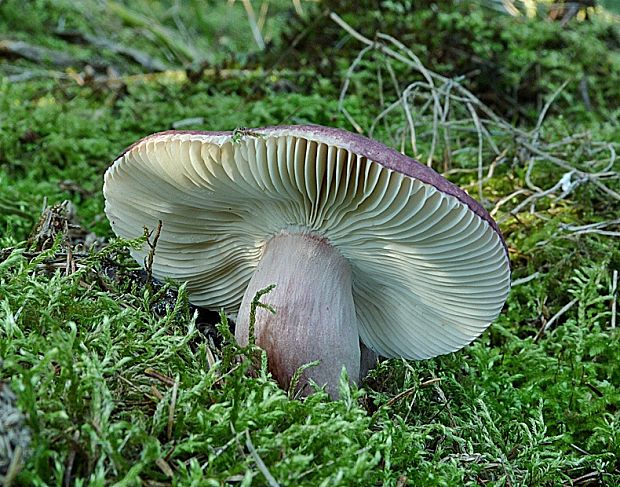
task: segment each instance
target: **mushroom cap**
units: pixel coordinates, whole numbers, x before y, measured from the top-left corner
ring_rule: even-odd
[[[424,359],[458,350],[479,336],[499,314],[510,289],[510,268],[506,246],[496,223],[478,202],[428,167],[376,141],[338,129],[316,126],[283,126],[225,132],[171,131],[153,134],[128,147],[105,173],[105,210],[115,234],[132,239],[163,222],[153,264],[154,276],[186,282],[192,303],[235,313],[268,239],[283,231],[316,234],[328,240],[351,264],[353,279],[353,292],[361,340],[380,356]],[[137,262],[143,262],[148,251],[147,247],[132,252]]]

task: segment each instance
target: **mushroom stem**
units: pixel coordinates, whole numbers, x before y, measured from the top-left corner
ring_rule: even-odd
[[[321,386],[325,385],[331,397],[337,397],[340,374],[344,365],[351,381],[358,382],[360,369],[360,352],[357,319],[352,295],[351,270],[349,263],[325,238],[309,233],[292,233],[284,232],[273,237],[265,243],[263,255],[247,288],[240,306],[236,331],[236,338],[241,345],[248,345],[249,321],[251,302],[258,291],[272,284],[277,286],[262,300],[276,309],[276,315],[258,307],[256,313],[255,334],[256,344],[267,352],[269,369],[280,385],[288,390],[295,371],[300,367],[313,361],[320,360],[319,365],[305,370],[298,385],[303,393],[309,393],[306,382],[311,379]]]

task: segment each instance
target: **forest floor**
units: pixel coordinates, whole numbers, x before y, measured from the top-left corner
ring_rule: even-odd
[[[0,475],[15,485],[509,485],[620,485],[620,324],[617,317],[620,221],[620,27],[617,17],[600,11],[565,22],[500,13],[473,2],[419,1],[366,2],[354,11],[346,2],[264,2],[270,9],[248,12],[240,2],[152,2],[34,0],[27,12],[19,0],[0,0],[0,391],[19,414],[0,412]],[[115,239],[103,212],[102,175],[121,150],[147,134],[168,129],[217,130],[301,123],[335,126],[369,135],[429,165],[466,190],[491,212],[504,234],[511,259],[513,286],[502,314],[479,339],[461,351],[418,363],[393,359],[382,362],[359,387],[342,384],[340,400],[333,401],[321,390],[300,401],[277,387],[253,350],[240,349],[231,337],[225,316],[191,306],[183,285],[152,283],[129,256],[129,247],[145,243]]]

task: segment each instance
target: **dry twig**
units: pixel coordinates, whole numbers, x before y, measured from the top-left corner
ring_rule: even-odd
[[[248,430],[246,430],[246,446],[256,464],[258,468],[264,476],[267,482],[270,487],[278,487],[280,485],[269,471],[263,461],[258,454],[253,444]]]
[[[414,157],[419,155],[421,140],[426,138],[428,151],[425,157],[427,165],[433,166],[439,144],[443,144],[443,172],[450,172],[454,154],[471,150],[471,135],[477,137],[477,181],[470,186],[477,188],[478,198],[484,203],[483,186],[490,178],[498,161],[505,161],[509,148],[499,149],[499,143],[509,144],[520,160],[527,165],[525,188],[521,188],[496,203],[491,215],[505,210],[506,215],[499,223],[524,210],[536,213],[538,203],[546,198],[551,204],[566,198],[581,185],[590,184],[609,197],[620,201],[620,194],[608,186],[605,182],[619,177],[618,171],[613,170],[617,154],[614,144],[591,141],[589,134],[578,134],[548,143],[542,136],[544,122],[551,107],[568,83],[563,83],[546,101],[532,130],[527,131],[514,126],[483,103],[462,84],[462,78],[448,78],[426,68],[412,51],[398,40],[379,31],[373,40],[365,37],[332,11],[330,18],[363,46],[346,73],[339,99],[340,110],[358,132],[372,134],[380,122],[388,127],[387,118],[397,112],[401,117],[394,141],[400,139],[401,152],[406,148],[403,142],[408,133]],[[376,65],[390,73],[396,97],[392,102],[387,99],[382,78],[378,82],[382,102],[380,110],[366,131],[344,107],[346,97],[352,89],[352,78],[366,57],[375,55]],[[556,166],[564,171],[545,190],[534,182],[534,172],[542,162]],[[411,70],[405,87],[395,78],[393,65],[407,66]],[[574,163],[570,159],[583,160],[583,154],[595,157],[589,161]],[[604,160],[597,159],[602,150],[608,150],[610,156]],[[573,150],[576,143],[581,151]],[[526,199],[516,199],[524,194]]]
[[[144,227],[144,234],[149,250],[145,260],[145,270],[147,274],[146,285],[150,286],[152,279],[152,271],[153,263],[157,245],[161,232],[163,222],[160,219],[156,228],[154,231],[149,231],[147,227]],[[151,237],[154,239],[151,242]]]
[[[92,35],[78,31],[57,31],[56,35],[69,42],[84,44],[89,44],[95,47],[105,49],[120,55],[140,65],[149,71],[154,72],[164,71],[167,67],[161,60],[152,57],[146,53],[135,48],[122,45],[106,38]]]
[[[610,328],[614,329],[616,328],[617,310],[617,304],[618,274],[618,270],[614,270],[612,276],[612,288],[611,293],[612,297],[611,314],[611,321]]]
[[[511,288],[524,284],[533,280],[539,277],[540,276],[540,272],[534,272],[534,273],[526,277],[514,280],[511,283]]]
[[[425,381],[401,392],[387,401],[385,405],[389,407],[391,406],[400,400],[415,393],[419,388],[426,387],[430,386],[441,381],[441,378],[436,377]]]
[[[167,437],[169,441],[172,439],[173,428],[174,422],[174,417],[177,399],[179,380],[178,375],[175,381],[174,379],[174,383],[172,389],[171,400],[169,410],[167,428]]]
[[[578,299],[576,298],[568,303],[559,310],[550,320],[543,324],[534,338],[535,342],[539,340],[542,335],[565,313],[577,303]]]

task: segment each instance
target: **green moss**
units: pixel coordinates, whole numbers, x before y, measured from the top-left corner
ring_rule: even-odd
[[[103,83],[77,84],[69,77],[0,83],[0,270],[0,380],[9,381],[32,431],[32,451],[17,480],[24,485],[59,484],[65,477],[76,483],[141,485],[153,481],[178,485],[267,484],[264,468],[282,485],[565,485],[586,474],[605,486],[620,484],[620,377],[618,328],[611,329],[612,271],[620,268],[620,253],[615,236],[570,233],[564,226],[615,220],[620,213],[617,201],[585,183],[563,200],[541,199],[536,212],[497,213],[510,250],[514,280],[537,274],[536,278],[514,287],[501,316],[479,340],[457,353],[423,362],[384,361],[360,388],[343,386],[341,401],[330,401],[321,391],[302,401],[292,400],[268,377],[262,357],[229,344],[219,348],[210,345],[205,328],[192,313],[183,288],[163,316],[152,311],[160,295],[130,279],[117,283],[105,272],[106,266],[135,267],[125,251],[130,243],[114,241],[100,254],[80,258],[81,267],[73,274],[44,265],[59,247],[40,257],[22,251],[43,205],[69,199],[76,205],[78,222],[88,231],[112,237],[103,213],[102,179],[105,169],[123,148],[151,132],[170,129],[176,121],[199,118],[188,129],[218,130],[286,123],[314,123],[351,128],[337,107],[341,77],[358,51],[349,43],[327,52],[334,68],[319,79],[304,70],[318,59],[303,41],[293,57],[293,71],[267,73],[262,68],[190,81],[180,72],[124,78],[124,87]],[[444,73],[462,73],[469,60],[441,50],[459,46],[491,64],[495,78],[473,77],[469,86],[482,97],[491,80],[502,97],[524,100],[523,125],[537,116],[537,104],[569,77],[577,81],[585,74],[595,110],[587,112],[574,85],[570,85],[550,112],[540,137],[551,142],[589,130],[591,139],[612,142],[618,138],[616,28],[596,22],[560,28],[557,24],[490,16],[468,6],[459,16],[444,9],[419,8],[414,19],[398,11],[400,2],[384,2],[385,11],[358,18],[365,29],[382,19],[382,28],[416,45],[416,52]],[[68,46],[51,33],[62,16],[68,27],[108,33],[176,66],[185,61],[97,3],[89,17],[70,3],[37,1],[28,16],[11,0],[0,2],[0,29],[16,38],[88,57],[94,52],[86,46]],[[370,127],[380,104],[376,86],[377,61],[368,59],[351,81],[355,93],[344,100],[346,110],[364,127]],[[482,188],[490,206],[525,184],[526,170],[512,139],[497,137],[507,156]],[[460,150],[452,159],[454,181],[466,187],[475,181],[476,150]],[[561,155],[580,168],[608,155],[577,139]],[[136,12],[154,17],[180,41],[188,43],[165,4],[150,13],[140,1],[132,6]],[[373,134],[392,146],[402,143],[395,135],[406,120],[396,113]],[[215,21],[193,6],[178,13],[192,33]],[[545,188],[564,173],[554,165],[539,162],[532,182]],[[247,31],[229,42],[234,67],[249,53]],[[247,19],[235,11],[220,35],[232,35],[234,24]],[[212,47],[216,33],[195,41],[200,50]],[[544,324],[575,299],[574,303],[544,332]],[[462,136],[461,147],[476,147],[476,137]],[[111,62],[120,62],[116,53],[97,53]],[[620,191],[617,179],[609,178],[609,188]],[[125,64],[127,73],[139,73],[141,68]],[[168,422],[174,396],[173,422]],[[19,60],[21,68],[36,67]]]

